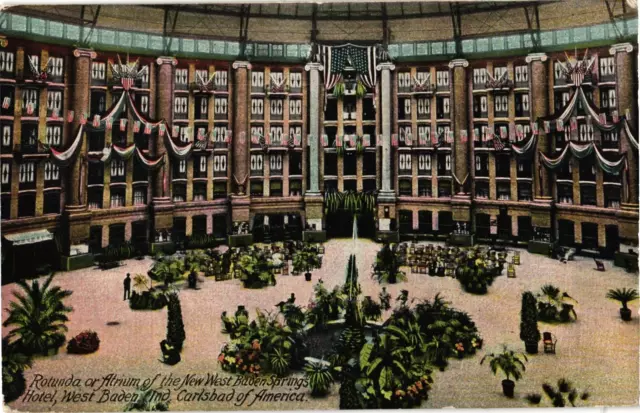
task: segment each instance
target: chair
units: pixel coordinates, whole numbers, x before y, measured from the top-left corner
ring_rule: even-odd
[[[601,261],[594,258],[594,259],[596,266],[596,270],[599,271],[604,272],[605,270],[604,263]]]
[[[543,332],[543,339],[544,351],[545,353],[554,354],[556,353],[556,344],[557,340],[553,334],[549,332]]]
[[[520,254],[519,252],[515,252],[512,258],[512,263],[515,265],[520,265]]]
[[[288,263],[284,263],[286,264],[282,267],[282,275],[288,276],[289,274],[289,267]]]
[[[516,276],[514,264],[508,264],[507,273],[508,278],[516,278]]]

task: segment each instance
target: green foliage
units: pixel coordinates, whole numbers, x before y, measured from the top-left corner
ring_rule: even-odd
[[[562,291],[556,287],[550,284],[546,284],[541,289],[541,291],[538,295],[538,319],[547,322],[559,322],[563,323],[575,321],[578,318],[574,308],[574,303],[578,303],[567,293]]]
[[[155,389],[138,387],[135,392],[135,397],[124,408],[124,412],[137,411],[147,411],[151,412],[156,411],[169,411],[169,403],[161,401],[158,396],[159,392]]]
[[[327,290],[322,281],[320,281],[314,285],[314,297],[309,304],[306,316],[308,323],[312,324],[317,328],[324,328],[327,324],[330,321],[339,319],[346,307],[346,296],[341,288],[337,286],[331,291]]]
[[[366,88],[362,82],[358,79],[356,86],[355,93],[356,98],[362,98],[365,96],[366,92]]]
[[[486,294],[488,290],[488,286],[492,285],[496,275],[492,272],[487,270],[481,265],[474,264],[473,266],[464,265],[458,268],[457,273],[457,277],[463,288],[467,292],[475,294]]]
[[[518,381],[522,376],[522,374],[526,369],[524,362],[528,362],[528,358],[524,354],[515,352],[504,346],[502,353],[490,353],[484,356],[479,364],[483,364],[485,360],[490,359],[489,365],[494,375],[497,375],[500,370],[505,375],[507,380],[513,380]]]
[[[218,241],[213,234],[205,234],[203,235],[195,235],[187,238],[186,243],[186,247],[190,249],[195,249],[212,248],[218,245]]]
[[[521,322],[520,325],[520,337],[525,343],[530,342],[539,342],[541,338],[541,335],[537,325],[537,315],[536,300],[531,292],[527,291],[522,294]]]
[[[370,191],[363,192],[351,191],[339,192],[336,190],[326,190],[324,197],[325,213],[333,213],[339,210],[352,214],[361,213],[374,213],[376,202],[376,191]]]
[[[366,296],[362,302],[361,306],[363,315],[366,320],[379,320],[382,315],[382,308],[380,304],[373,300],[370,296]]]
[[[133,291],[129,300],[129,307],[133,310],[159,310],[167,305],[168,301],[165,291],[154,289],[140,292]]]
[[[569,403],[572,407],[576,407],[576,402],[579,400],[585,401],[589,399],[590,395],[587,391],[580,392],[571,382],[563,378],[560,378],[557,383],[557,388],[548,383],[544,383],[542,386],[543,391],[554,407],[566,407]]]
[[[237,268],[241,274],[240,278],[245,288],[250,288],[254,289],[259,288],[263,288],[270,285],[276,285],[276,281],[274,273],[274,268],[267,256],[264,252],[255,252],[242,255],[238,261]]]
[[[637,289],[631,289],[623,288],[621,289],[610,289],[607,294],[606,298],[618,301],[621,303],[624,309],[628,309],[627,304],[638,299],[639,297]]]
[[[7,336],[8,340],[14,340],[21,350],[28,355],[41,354],[47,354],[48,350],[59,348],[64,342],[67,329],[65,324],[68,320],[67,314],[72,311],[72,307],[64,305],[64,300],[73,293],[68,290],[63,290],[58,286],[50,286],[54,275],[50,275],[41,286],[40,281],[36,280],[28,284],[23,280],[16,283],[23,291],[14,293],[15,300],[11,301],[6,309],[8,316],[2,326],[14,326]]]
[[[379,283],[385,283],[394,284],[401,281],[406,281],[406,276],[404,272],[400,270],[401,263],[396,248],[392,248],[389,244],[385,244],[377,254],[372,275],[372,277],[377,279]]]
[[[333,89],[333,95],[338,98],[344,96],[345,88],[344,82],[340,81],[338,82],[337,82]]]
[[[270,365],[273,372],[279,376],[285,376],[289,369],[291,361],[291,356],[288,352],[283,349],[275,347],[269,358]]]
[[[540,403],[542,396],[541,394],[537,393],[530,393],[525,397],[530,404],[537,405]]]
[[[26,388],[26,382],[24,376],[24,370],[30,368],[32,363],[30,357],[17,348],[15,344],[9,343],[8,339],[2,339],[2,391],[5,403],[13,401],[19,398],[23,393]]]
[[[320,268],[320,264],[321,265],[319,256],[316,250],[309,248],[305,248],[294,253],[292,261],[293,265],[293,270],[297,272],[310,272],[315,269]]]
[[[308,380],[309,386],[311,389],[312,395],[317,396],[323,396],[327,394],[330,387],[334,380],[331,370],[330,363],[323,360],[314,359],[310,357],[306,358],[307,363],[304,368],[305,376]]]
[[[168,295],[168,312],[167,335],[167,341],[173,345],[180,352],[186,337],[183,321],[179,297],[177,293],[172,293]]]
[[[160,255],[156,259],[156,261],[154,265],[148,273],[149,276],[152,280],[164,282],[165,285],[168,285],[186,277],[189,272],[185,265],[185,259],[178,257],[168,257]]]
[[[104,265],[108,263],[129,259],[133,257],[137,254],[135,247],[129,242],[126,242],[119,245],[109,245],[105,247],[101,254],[98,258],[98,262],[100,265]]]

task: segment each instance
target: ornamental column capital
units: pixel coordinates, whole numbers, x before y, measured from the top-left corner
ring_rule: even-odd
[[[391,62],[382,62],[376,66],[376,70],[381,71],[382,71],[386,70],[391,71],[395,70],[395,65]]]
[[[77,58],[84,57],[89,57],[90,59],[94,59],[97,57],[97,53],[93,50],[92,49],[78,48],[73,51],[73,55]]]
[[[250,62],[246,61],[235,61],[234,63],[233,61],[232,67],[235,71],[236,70],[240,68],[244,68],[248,70],[252,70],[252,66]]]
[[[324,66],[320,63],[316,62],[309,62],[304,66],[305,71],[309,71],[313,70],[322,71],[324,70]]]
[[[157,66],[158,65],[162,65],[169,64],[173,66],[177,66],[178,62],[176,58],[175,57],[167,56],[161,56],[156,59]]]
[[[465,68],[469,66],[469,64],[468,60],[464,59],[455,59],[451,61],[450,61],[448,65],[449,68],[452,69],[459,67]]]
[[[633,50],[633,46],[632,44],[627,42],[628,43],[621,43],[612,45],[608,52],[612,55],[614,55],[617,53],[631,53]]]
[[[7,47],[8,43],[9,43],[6,37],[7,36],[0,35],[0,47]]]
[[[545,62],[548,60],[548,56],[544,53],[532,53],[528,55],[527,55],[525,59],[526,64],[527,63],[531,63],[535,61]]]

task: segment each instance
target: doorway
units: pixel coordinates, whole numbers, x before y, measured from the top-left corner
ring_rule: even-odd
[[[612,258],[616,252],[618,252],[620,248],[619,230],[617,225],[605,225],[605,247],[604,254],[606,258]]]

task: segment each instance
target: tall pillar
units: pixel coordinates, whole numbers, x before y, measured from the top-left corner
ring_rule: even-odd
[[[451,89],[452,129],[454,134],[453,155],[453,168],[454,180],[452,202],[452,218],[456,222],[455,227],[458,233],[450,235],[450,242],[457,245],[473,245],[473,239],[471,225],[471,197],[470,192],[471,184],[469,164],[472,139],[468,138],[469,134],[468,107],[468,92],[467,69],[469,62],[465,59],[453,59],[448,65],[451,70]],[[461,138],[466,134],[467,138]]]
[[[392,95],[393,91],[391,83],[391,71],[395,70],[395,65],[390,62],[384,62],[377,65],[377,70],[381,71],[381,81],[380,86],[381,106],[380,110],[381,118],[381,133],[378,138],[382,140],[382,158],[381,189],[378,195],[378,229],[376,237],[379,240],[398,241],[398,233],[397,229],[391,231],[391,225],[392,219],[396,219],[395,193],[391,188],[392,171],[391,170],[391,159],[392,155],[391,146],[392,112]]]
[[[550,186],[550,180],[549,171],[541,164],[539,152],[548,154],[551,147],[549,138],[542,127],[539,127],[538,141],[533,160],[533,187],[534,201],[531,208],[532,226],[544,232],[552,233],[551,229],[552,225],[551,210],[552,200]],[[530,53],[525,60],[529,65],[530,83],[531,120],[535,122],[540,118],[548,115],[548,95],[547,66],[546,62],[548,58],[545,53]]]
[[[303,234],[305,240],[314,241],[323,241],[326,237],[323,227],[323,198],[319,189],[320,166],[319,149],[319,137],[321,133],[320,118],[322,106],[320,100],[320,91],[323,86],[320,80],[320,73],[323,69],[323,65],[316,62],[310,62],[305,66],[305,70],[309,72],[309,132],[307,136],[309,155],[309,187],[304,196],[305,202],[305,217],[308,228]]]
[[[72,257],[87,251],[87,247],[89,239],[91,214],[87,209],[87,148],[87,140],[83,138],[79,152],[67,170],[67,177],[68,181],[66,194],[67,200],[63,217],[65,221],[65,238],[62,263],[63,269],[72,269],[88,265],[81,264]],[[67,129],[66,148],[72,143],[80,126],[80,119],[83,114],[89,114],[90,106],[90,80],[91,62],[97,55],[94,51],[86,49],[76,49],[73,53],[75,58],[74,65],[73,80],[74,84],[73,91],[72,109],[75,115],[71,127]]]
[[[619,140],[620,144],[620,152],[626,154],[628,166],[628,170],[623,172],[623,192],[620,212],[618,214],[618,225],[621,241],[628,246],[638,246],[638,214],[639,210],[638,187],[638,151],[631,146],[628,138],[625,136]],[[617,109],[620,116],[625,115],[628,111],[631,116],[631,122],[637,126],[637,104],[634,95],[638,82],[638,75],[634,65],[635,56],[633,52],[634,46],[630,43],[614,44],[609,51],[611,55],[615,56]]]
[[[166,156],[164,164],[154,172],[152,192],[153,196],[152,203],[153,222],[151,251],[161,250],[162,246],[156,246],[160,239],[167,242],[165,238],[159,236],[162,232],[171,230],[173,226],[173,206],[170,195],[171,169],[170,164],[171,158],[166,152],[164,137],[158,134],[152,147],[154,157]],[[166,121],[170,129],[172,124],[173,106],[174,68],[177,64],[175,57],[162,56],[156,59],[157,68],[156,87],[156,110],[155,117]],[[172,133],[168,130],[167,134]]]
[[[232,181],[233,195],[231,195],[231,207],[232,233],[229,243],[230,247],[251,243],[251,236],[248,232],[250,217],[249,176],[249,145],[247,137],[249,129],[249,120],[248,111],[250,102],[249,87],[249,73],[252,65],[247,61],[235,61],[231,67],[235,70],[234,77],[235,81],[234,90],[234,120],[232,140]]]
[[[610,54],[615,56],[616,70],[616,85],[617,107],[618,113],[622,116],[629,110],[633,122],[637,102],[634,97],[634,92],[637,88],[637,73],[634,68],[633,45],[629,43],[615,44],[609,50]],[[638,158],[637,153],[629,143],[629,139],[620,139],[620,147],[621,151],[626,153],[629,166],[628,183],[626,192],[626,196],[623,200],[625,204],[634,205],[637,211],[638,205]]]

